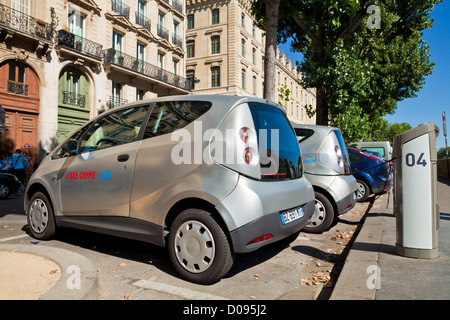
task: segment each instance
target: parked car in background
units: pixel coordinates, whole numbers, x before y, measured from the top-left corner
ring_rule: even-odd
[[[10,194],[14,194],[15,193],[20,189],[21,185],[20,181],[18,180],[16,176],[11,174],[0,172],[0,199],[6,199]]]
[[[302,156],[305,176],[310,181],[313,186],[315,194],[315,211],[309,222],[303,229],[303,231],[314,233],[319,233],[328,230],[337,216],[345,213],[352,209],[356,202],[356,180],[351,174],[347,150],[340,128],[314,125],[293,124],[302,152]]]
[[[358,202],[365,202],[371,194],[380,194],[389,190],[392,186],[392,177],[389,162],[385,162],[384,159],[377,156],[369,154],[360,150],[353,148],[348,148],[350,159],[351,170],[357,181],[358,188],[357,197]]]
[[[389,141],[359,141],[357,142],[352,142],[348,144],[348,147],[355,148],[355,149],[371,151],[378,152],[381,156],[383,159],[387,160],[387,161],[392,159],[392,147]]]
[[[165,97],[139,101],[110,110],[93,119],[74,133],[47,156],[32,176],[25,191],[24,204],[32,236],[39,239],[48,239],[54,235],[57,227],[72,227],[140,240],[167,247],[174,268],[183,278],[196,283],[207,284],[220,280],[232,266],[235,253],[247,253],[279,240],[294,240],[314,212],[314,193],[310,182],[303,176],[301,154],[295,133],[283,109],[277,105],[258,98],[212,95],[166,96]]]

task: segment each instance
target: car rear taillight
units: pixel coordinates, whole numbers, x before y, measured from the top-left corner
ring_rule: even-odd
[[[244,159],[247,164],[250,164],[252,160],[252,156],[253,157],[251,149],[247,147],[245,150],[244,155]]]
[[[241,128],[240,131],[240,137],[243,142],[246,143],[248,142],[249,136],[248,128]]]
[[[270,234],[266,234],[255,238],[248,243],[247,245],[260,242],[263,241],[268,240],[272,238],[272,235]]]

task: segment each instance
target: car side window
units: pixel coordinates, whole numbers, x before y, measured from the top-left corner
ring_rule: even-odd
[[[184,127],[201,116],[211,108],[211,103],[203,101],[168,101],[164,102],[158,102],[156,103],[148,122],[144,134],[144,139],[148,138],[173,132],[175,130]]]
[[[79,144],[79,148],[78,152],[80,153],[102,149],[135,141],[138,139],[139,132],[148,110],[148,106],[137,106],[131,108],[123,109],[113,113],[108,114],[99,119],[93,124],[82,138]]]
[[[351,163],[357,162],[361,160],[362,158],[362,157],[358,155],[351,152],[349,152],[349,158]]]
[[[74,154],[70,152],[68,152],[61,146],[59,149],[54,152],[52,156],[52,160],[54,159],[58,159],[68,157]],[[89,125],[86,125],[81,128],[74,133],[72,135],[68,140],[73,140],[78,141],[82,135],[86,132],[89,127]],[[77,150],[73,150],[74,153]]]
[[[296,128],[295,129],[295,130],[298,142],[302,142],[304,140],[308,138],[314,134],[314,131],[310,129]]]

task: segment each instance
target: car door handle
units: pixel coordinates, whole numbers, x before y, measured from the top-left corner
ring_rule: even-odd
[[[128,160],[130,156],[128,155],[130,154],[120,154],[122,155],[118,155],[117,160],[120,162],[124,162]]]

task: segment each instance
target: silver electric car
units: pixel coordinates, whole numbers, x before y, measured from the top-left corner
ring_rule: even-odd
[[[350,164],[346,146],[341,132],[339,128],[314,125],[295,124],[294,127],[302,152],[305,177],[310,181],[313,186],[315,193],[315,212],[303,230],[312,233],[319,233],[325,231],[332,225],[335,218],[339,215],[347,212],[354,207],[356,200],[357,183],[350,171]]]
[[[167,247],[174,267],[183,278],[193,282],[205,284],[217,281],[223,277],[232,266],[235,253],[245,253],[282,239],[289,241],[295,238],[314,212],[314,191],[309,181],[303,176],[301,154],[295,133],[282,108],[265,100],[246,97],[188,95],[167,97],[135,102],[122,107],[112,109],[98,116],[76,131],[45,158],[28,183],[25,195],[24,205],[32,235],[39,239],[51,238],[59,227],[71,227],[140,240]]]

